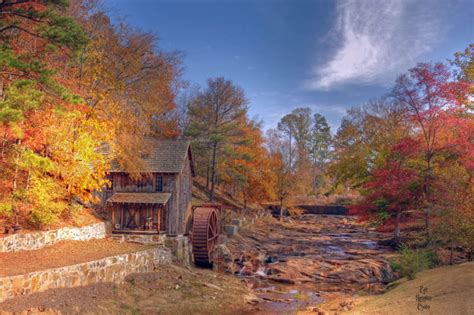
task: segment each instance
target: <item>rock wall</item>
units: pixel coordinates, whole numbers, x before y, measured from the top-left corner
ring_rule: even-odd
[[[129,234],[111,234],[110,233],[109,238],[114,240],[120,243],[127,242],[138,243],[146,245],[161,245],[165,243],[166,238],[166,234],[151,235]]]
[[[21,295],[26,295],[54,288],[65,288],[89,285],[100,282],[122,282],[127,275],[134,273],[150,272],[155,270],[159,264],[172,263],[172,256],[169,250],[162,248],[154,248],[149,250],[138,252],[113,256],[98,260],[74,265],[34,272],[22,275],[12,276],[0,278],[0,303],[8,299]]]
[[[165,246],[171,250],[173,257],[174,262],[187,266],[190,266],[192,263],[192,245],[189,241],[188,236],[179,235],[181,236],[168,236],[165,241]]]
[[[77,240],[82,241],[92,239],[103,239],[106,235],[106,228],[105,223],[99,223],[88,226],[75,228],[70,228],[66,227],[61,229],[42,232],[19,234],[15,234],[0,238],[0,252],[13,252],[38,249],[55,244],[56,243],[63,240]]]

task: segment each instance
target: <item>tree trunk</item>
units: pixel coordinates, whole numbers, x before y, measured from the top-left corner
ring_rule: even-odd
[[[426,239],[426,243],[429,244],[431,240],[432,236],[430,217],[430,200],[429,196],[430,192],[429,190],[428,183],[425,183],[424,188],[424,193],[426,200],[427,204],[425,210],[425,219]],[[432,174],[431,164],[432,154],[431,149],[429,149],[427,155],[427,173],[428,179],[430,182],[431,178],[431,172]]]
[[[211,174],[211,183],[210,198],[210,202],[213,202],[214,200],[215,183],[216,179],[216,164],[217,146],[217,142],[214,142],[213,147],[212,155]]]
[[[244,191],[243,195],[244,199],[244,212],[247,208],[247,195]]]
[[[453,245],[451,245],[450,248],[450,257],[449,264],[452,265],[453,265],[453,254],[454,248],[453,250]]]
[[[283,215],[283,198],[280,198],[280,213],[279,220],[282,221]]]
[[[16,206],[16,197],[17,185],[18,171],[18,166],[20,159],[21,154],[20,147],[21,143],[21,139],[17,139],[17,154],[15,162],[14,176],[12,184],[12,195],[11,202],[12,210],[14,214],[15,218],[15,226],[19,226],[19,219],[18,212]]]
[[[209,192],[210,188],[210,166],[211,160],[209,154],[207,160],[207,161],[206,165],[207,164],[206,181],[206,188]]]
[[[293,159],[292,152],[292,136],[290,132],[289,139],[289,143],[288,160],[289,163],[288,166],[291,170],[292,162],[292,157]]]
[[[399,237],[400,239],[400,227],[401,211],[397,211],[396,216],[395,225],[394,238],[398,239]]]
[[[428,244],[431,240],[432,236],[431,226],[430,215],[430,209],[428,208],[426,209],[425,210],[425,227],[427,235],[427,237],[426,241]]]

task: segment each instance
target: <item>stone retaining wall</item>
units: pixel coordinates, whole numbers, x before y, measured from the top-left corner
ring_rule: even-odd
[[[137,243],[148,245],[163,245],[171,251],[173,262],[176,263],[187,266],[191,266],[192,262],[192,245],[189,241],[189,237],[184,235],[172,236],[168,236],[164,234],[154,235],[121,234],[112,234],[108,237],[120,243],[124,242],[128,242]]]
[[[39,249],[56,243],[63,240],[77,240],[82,241],[92,239],[101,239],[106,237],[106,228],[105,223],[98,223],[89,226],[73,228],[66,227],[61,229],[34,233],[15,234],[0,238],[0,252],[14,252]]]
[[[109,238],[116,241],[120,243],[127,242],[138,243],[146,245],[160,245],[164,244],[166,239],[166,235],[164,234],[149,235],[133,234],[110,234]]]
[[[127,275],[134,273],[150,272],[155,270],[159,264],[172,263],[172,256],[169,250],[162,248],[154,248],[149,250],[138,252],[113,256],[98,260],[79,264],[30,273],[23,275],[19,275],[0,278],[0,303],[8,299],[21,295],[28,295],[33,293],[55,288],[65,288],[89,285],[100,282],[113,282],[118,283],[123,281]]]

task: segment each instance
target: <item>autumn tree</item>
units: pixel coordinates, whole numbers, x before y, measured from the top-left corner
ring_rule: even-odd
[[[102,131],[107,126],[96,121],[87,107],[82,106],[83,100],[78,91],[75,79],[70,70],[78,53],[89,43],[89,39],[77,23],[65,14],[67,4],[63,1],[8,1],[0,4],[3,14],[1,35],[2,41],[0,63],[2,70],[0,74],[1,85],[4,90],[0,104],[0,131],[3,136],[2,143],[2,174],[5,184],[2,188],[1,208],[6,209],[11,208],[16,215],[21,211],[29,213],[31,221],[38,224],[52,224],[75,200],[84,203],[92,199],[92,191],[102,186],[105,182],[104,177],[107,161],[96,149],[105,139]]]
[[[324,175],[326,163],[329,162],[329,154],[331,139],[330,129],[324,116],[317,113],[313,116],[310,108],[296,108],[290,113],[284,116],[278,124],[278,130],[284,139],[284,144],[282,154],[286,157],[288,169],[298,180],[294,185],[294,192],[297,193],[307,194],[311,192],[315,192],[318,181],[320,182]]]
[[[288,163],[288,159],[284,156],[286,149],[285,138],[278,129],[267,129],[265,136],[265,146],[271,166],[271,170],[274,180],[272,183],[274,196],[274,200],[279,201],[280,211],[280,219],[282,219],[283,215],[284,202],[291,193],[292,184],[292,174]]]
[[[337,184],[346,185],[350,187],[358,189],[370,180],[371,172],[374,168],[381,167],[386,161],[387,156],[393,146],[410,134],[411,130],[411,122],[407,119],[407,115],[403,108],[397,104],[387,99],[381,99],[372,101],[360,107],[351,108],[343,119],[339,128],[333,139],[334,152],[328,171],[334,178]]]
[[[382,166],[371,171],[371,179],[363,186],[368,192],[363,202],[355,207],[359,214],[370,212],[374,213],[383,219],[393,219],[395,228],[394,229],[394,238],[400,238],[400,225],[402,216],[408,211],[413,211],[419,207],[421,188],[421,177],[416,166],[411,159],[419,154],[420,146],[417,142],[409,138],[402,140],[396,145],[391,148],[389,155]]]
[[[439,139],[444,120],[445,113],[456,109],[463,105],[466,100],[467,86],[464,82],[451,80],[452,74],[445,65],[440,63],[432,64],[421,63],[414,68],[410,69],[408,73],[401,76],[397,79],[393,92],[393,97],[401,104],[405,107],[411,118],[415,122],[416,127],[419,131],[419,137],[423,144],[423,157],[424,161],[423,176],[423,185],[424,205],[422,206],[425,213],[425,225],[427,232],[427,237],[431,238],[431,224],[430,217],[433,205],[431,201],[433,197],[433,184],[436,176],[434,172],[437,162],[437,156],[443,152],[443,148],[439,144]]]
[[[189,120],[189,126],[187,131],[187,135],[193,137],[196,150],[195,152],[201,156],[203,160],[207,160],[206,178],[210,186],[210,201],[214,201],[214,195],[216,184],[218,177],[218,165],[222,157],[235,154],[235,149],[241,141],[240,137],[242,124],[245,122],[247,111],[247,100],[242,89],[223,77],[209,79],[207,88],[199,94],[191,104],[188,110]]]
[[[313,119],[309,143],[309,150],[312,160],[314,172],[313,177],[313,192],[324,184],[324,180],[326,169],[326,165],[330,162],[331,154],[332,134],[331,136],[330,128],[325,117],[318,113],[315,113]]]
[[[116,156],[123,167],[133,173],[140,167],[136,158],[138,153],[144,150],[144,136],[172,137],[178,134],[176,121],[170,112],[175,109],[175,99],[182,82],[180,78],[181,70],[181,60],[179,52],[165,52],[158,44],[158,39],[154,34],[134,29],[122,22],[114,26],[106,14],[95,1],[76,1],[68,13],[77,20],[91,39],[91,43],[80,52],[76,69],[81,91],[88,106],[92,108],[97,119],[110,122],[110,127],[107,131],[114,140],[113,147]]]
[[[122,162],[131,170],[138,165],[133,161],[141,151],[140,142],[144,135],[166,135],[169,129],[163,116],[175,107],[174,100],[180,85],[180,59],[178,54],[163,52],[156,44],[156,38],[151,34],[133,30],[124,23],[114,26],[104,12],[99,9],[95,1],[75,1],[69,8],[66,1],[18,1],[0,1],[2,18],[0,22],[0,109],[1,165],[0,209],[3,214],[21,211],[28,220],[37,224],[51,224],[67,210],[88,205],[94,198],[93,192],[103,187],[107,182],[105,178],[109,156],[103,155],[99,148],[106,144],[115,149]]]
[[[428,242],[432,236],[432,215],[440,218],[434,227],[437,237],[451,246],[457,245],[472,249],[472,235],[468,231],[474,221],[472,216],[473,141],[472,136],[474,123],[469,107],[469,83],[461,76],[454,77],[449,69],[444,64],[419,64],[397,80],[392,94],[377,111],[383,115],[374,115],[365,109],[350,111],[336,137],[335,146],[336,161],[331,166],[339,177],[357,183],[364,197],[361,203],[354,209],[359,213],[369,213],[395,221],[394,237],[400,237],[400,223],[403,216],[417,219],[419,212],[423,213]]]
[[[288,139],[288,165],[293,166],[293,162],[296,161],[296,163],[306,160],[307,146],[310,138],[311,118],[311,110],[308,108],[296,108],[290,113],[281,118],[280,122],[278,124],[278,130],[282,132]],[[296,145],[296,151],[293,147],[293,140]],[[294,151],[297,155],[297,159],[294,158]]]
[[[261,202],[267,200],[274,200],[276,196],[274,188],[276,179],[274,172],[274,166],[268,152],[264,146],[265,140],[262,134],[261,123],[253,120],[246,120],[241,127],[240,143],[234,147],[234,154],[228,154],[224,160],[219,165],[221,177],[221,184],[230,187],[233,196],[242,197],[245,210],[249,202]]]

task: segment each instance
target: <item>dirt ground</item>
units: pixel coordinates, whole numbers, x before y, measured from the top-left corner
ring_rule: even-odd
[[[9,276],[21,274],[80,263],[90,261],[96,260],[110,256],[144,250],[151,247],[133,243],[119,243],[115,241],[106,239],[99,240],[79,241],[65,241],[59,242],[49,247],[37,250],[6,253],[0,253],[0,276]]]
[[[105,283],[69,289],[54,289],[24,297],[15,298],[0,304],[0,314],[5,315],[14,312],[18,314],[164,314],[244,314],[250,310],[252,301],[255,298],[241,280],[235,277],[215,273],[209,270],[179,267],[172,265],[163,265],[158,272],[129,275],[124,284],[116,285],[109,283]]]
[[[424,271],[418,274],[415,280],[408,281],[404,279],[397,283],[385,293],[380,295],[361,297],[340,297],[313,308],[309,311],[300,312],[297,314],[312,314],[319,312],[327,315],[338,314],[355,314],[376,315],[380,314],[393,315],[438,314],[469,315],[474,313],[474,261],[458,265],[442,267]]]

